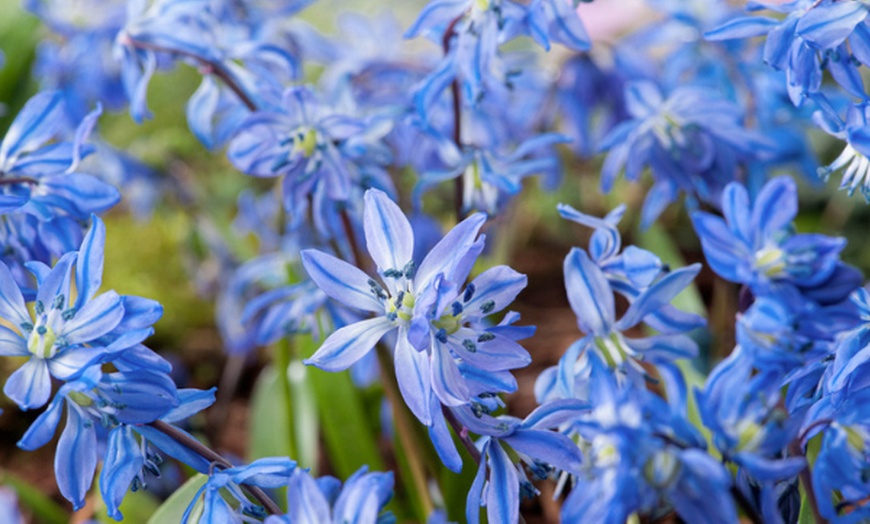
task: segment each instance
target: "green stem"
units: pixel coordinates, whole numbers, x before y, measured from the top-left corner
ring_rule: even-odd
[[[280,387],[286,413],[287,423],[287,433],[286,437],[288,457],[298,457],[298,440],[296,430],[295,418],[292,389],[288,373],[295,354],[295,349],[289,337],[285,337],[279,341],[275,348],[275,363],[278,382]]]
[[[430,496],[424,466],[422,460],[424,452],[419,446],[419,440],[415,437],[410,418],[410,413],[401,397],[394,371],[394,367],[392,357],[387,347],[378,343],[377,352],[385,395],[392,408],[394,425],[398,438],[398,444],[403,448],[411,478],[419,496],[423,520],[432,513],[434,506]]]

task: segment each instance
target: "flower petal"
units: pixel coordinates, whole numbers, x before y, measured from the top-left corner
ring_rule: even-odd
[[[306,365],[313,365],[321,369],[334,372],[346,369],[365,355],[388,332],[395,328],[394,324],[382,316],[358,322],[345,326],[334,332],[329,336],[311,358],[305,360]]]

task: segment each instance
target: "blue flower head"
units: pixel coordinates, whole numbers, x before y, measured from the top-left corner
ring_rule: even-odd
[[[603,140],[598,149],[609,152],[602,167],[601,188],[608,193],[622,170],[629,181],[637,181],[648,166],[654,179],[654,185],[644,204],[642,223],[646,228],[656,219],[666,206],[675,200],[681,191],[710,203],[717,203],[726,184],[735,179],[736,166],[756,160],[771,148],[762,137],[744,127],[742,111],[738,106],[709,88],[692,85],[683,86],[673,90],[667,97],[650,81],[630,83],[626,88],[626,106],[632,118],[616,126]]]
[[[429,426],[433,419],[433,399],[451,407],[465,405],[472,399],[472,377],[477,374],[498,373],[527,365],[530,360],[528,353],[498,327],[484,327],[482,320],[506,307],[526,284],[526,278],[505,266],[498,266],[484,272],[462,289],[473,264],[483,247],[483,238],[476,238],[486,218],[483,214],[472,215],[449,232],[418,265],[413,259],[414,236],[409,222],[397,205],[382,192],[372,189],[365,194],[364,230],[368,250],[378,269],[379,282],[348,263],[316,250],[302,251],[303,263],[310,277],[327,295],[352,308],[374,314],[371,318],[345,326],[331,334],[307,362],[329,371],[341,371],[362,358],[387,333],[398,332],[393,352],[399,388],[406,402],[420,421]]]
[[[391,515],[382,511],[392,497],[394,480],[392,473],[367,472],[367,467],[363,467],[355,473],[342,485],[340,481],[332,477],[323,477],[315,479],[305,470],[295,469],[288,485],[288,513],[282,516],[270,516],[265,520],[265,524],[340,524],[347,522],[355,522],[361,524],[375,524],[389,521]]]
[[[860,273],[839,261],[839,254],[845,246],[845,240],[817,234],[799,234],[793,232],[792,222],[797,213],[797,188],[792,178],[783,176],[773,179],[764,186],[752,203],[746,189],[737,182],[729,184],[723,193],[722,200],[724,219],[700,210],[691,215],[709,266],[725,280],[745,284],[755,295],[800,296],[811,300],[799,302],[804,306],[835,304],[844,300],[860,283]]]

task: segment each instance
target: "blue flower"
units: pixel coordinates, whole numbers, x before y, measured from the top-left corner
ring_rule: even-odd
[[[39,262],[28,266],[39,283],[32,316],[25,303],[23,296],[11,273],[5,265],[0,264],[0,289],[3,299],[0,303],[0,316],[12,326],[0,329],[2,348],[0,354],[8,356],[26,356],[30,359],[9,377],[3,391],[25,410],[40,407],[48,400],[51,390],[51,376],[64,380],[72,379],[111,352],[127,348],[140,340],[128,344],[125,338],[118,338],[120,347],[104,344],[101,339],[112,332],[125,319],[124,303],[121,297],[113,291],[96,295],[102,279],[103,255],[105,229],[101,221],[94,216],[92,228],[85,239],[81,251],[65,254],[51,270]],[[71,276],[75,264],[75,295],[71,294]]]
[[[110,429],[120,424],[135,424],[151,422],[179,404],[175,383],[164,373],[145,371],[102,374],[97,366],[91,366],[77,378],[66,383],[61,387],[46,411],[39,416],[18,443],[19,447],[28,450],[34,450],[48,443],[55,433],[65,405],[66,409],[66,424],[57,446],[54,465],[58,486],[63,496],[72,503],[75,509],[81,508],[92,483],[98,459],[98,443],[102,431]]]
[[[622,376],[642,388],[650,374],[639,362],[646,362],[662,369],[669,368],[672,361],[681,358],[691,358],[697,353],[697,346],[692,339],[682,333],[687,329],[685,324],[669,324],[664,316],[657,318],[662,334],[641,338],[627,338],[623,332],[654,316],[688,285],[700,270],[700,263],[662,275],[632,299],[630,306],[620,320],[616,320],[614,292],[605,275],[583,250],[574,247],[564,261],[565,282],[570,304],[577,318],[578,327],[585,333],[584,337],[571,345],[560,361],[558,375],[559,395],[564,398],[573,398],[579,358],[588,361],[588,353],[594,353]]]
[[[482,273],[462,291],[461,287],[483,247],[483,238],[475,239],[486,218],[483,214],[475,214],[456,226],[428,254],[418,266],[413,259],[414,237],[410,224],[398,207],[382,192],[372,189],[365,196],[364,230],[368,250],[377,266],[382,284],[349,264],[319,251],[307,250],[302,252],[303,263],[311,278],[327,295],[352,308],[373,313],[374,317],[344,327],[334,332],[307,362],[329,371],[342,371],[364,356],[387,333],[398,331],[394,354],[397,378],[402,395],[414,414],[427,426],[433,419],[433,398],[448,406],[468,405],[472,394],[466,375],[473,372],[499,372],[527,365],[530,360],[528,353],[509,336],[502,335],[497,328],[483,328],[482,320],[507,306],[525,285],[527,278],[504,266],[499,266]]]
[[[509,446],[522,463],[527,464],[536,481],[546,478],[556,470],[577,474],[580,470],[581,452],[573,441],[565,436],[551,430],[587,406],[582,403],[568,400],[553,402],[539,407],[522,420],[506,416],[496,418],[467,408],[454,410],[465,427],[483,437],[477,444],[481,450],[482,459],[467,498],[466,518],[469,523],[479,523],[479,513],[481,505],[486,505],[489,522],[518,522],[520,497],[536,496],[537,491],[528,479],[521,465],[515,465],[504,447]]]
[[[723,40],[767,35],[764,50],[764,60],[772,67],[786,71],[789,94],[794,105],[801,105],[806,99],[815,95],[821,88],[823,70],[827,69],[838,83],[852,95],[866,99],[862,81],[855,61],[865,65],[870,64],[870,26],[867,21],[870,10],[863,2],[844,2],[832,0],[795,0],[779,4],[755,3],[754,9],[764,9],[787,14],[782,20],[766,17],[738,17],[707,33],[707,39]]]
[[[446,170],[422,172],[414,191],[415,196],[418,201],[426,190],[445,181],[461,177],[464,189],[462,207],[464,211],[479,210],[495,216],[506,199],[519,193],[522,188],[523,179],[531,175],[552,172],[558,169],[559,161],[551,146],[569,141],[567,137],[552,133],[547,133],[528,140],[517,146],[511,154],[503,155],[499,151],[480,147],[466,147],[458,164]]]
[[[632,118],[616,126],[603,140],[598,149],[609,152],[602,168],[601,185],[603,192],[609,192],[620,172],[624,169],[627,180],[637,182],[645,167],[649,167],[655,183],[645,200],[641,223],[647,228],[656,219],[666,206],[675,200],[681,191],[710,203],[717,203],[725,185],[733,180],[737,165],[746,164],[762,156],[765,151],[771,149],[763,138],[744,127],[742,112],[738,106],[710,89],[692,84],[676,88],[666,98],[654,84],[644,81],[629,84],[626,88],[626,106]]]
[[[86,219],[90,214],[104,211],[117,203],[120,197],[117,190],[94,176],[78,172],[79,162],[93,150],[84,143],[102,111],[99,107],[84,118],[75,131],[73,141],[48,142],[68,134],[67,116],[62,93],[58,91],[46,91],[36,95],[27,102],[10,126],[0,146],[0,213],[22,212],[33,215],[45,222],[57,216],[70,216],[77,219]]]
[[[844,300],[860,283],[860,273],[840,262],[839,254],[845,245],[845,240],[817,234],[797,234],[792,232],[792,222],[797,212],[797,192],[795,182],[789,177],[777,177],[766,184],[751,204],[746,188],[735,182],[728,185],[723,193],[722,204],[724,219],[703,211],[693,212],[692,220],[710,267],[722,278],[747,285],[755,295],[801,296],[812,300],[792,302],[792,306],[811,307],[815,304],[835,304]]]
[[[229,147],[228,155],[233,165],[247,174],[259,177],[283,177],[283,202],[291,217],[291,226],[295,227],[301,224],[310,205],[318,212],[316,216],[320,223],[328,221],[321,216],[334,208],[335,203],[344,203],[352,197],[352,187],[365,185],[369,168],[386,165],[391,155],[381,140],[390,129],[389,121],[378,119],[366,120],[346,115],[320,100],[313,91],[305,87],[295,87],[285,91],[281,109],[255,112],[241,124]]]
[[[271,489],[287,486],[296,467],[295,461],[282,457],[257,459],[248,465],[213,471],[206,482],[198,491],[182,517],[182,522],[189,522],[197,501],[203,498],[203,510],[198,522],[205,524],[215,522],[241,524],[251,517],[262,519],[266,517],[265,508],[250,501],[241,488],[241,484]],[[232,497],[233,503],[228,502],[225,496]]]
[[[288,486],[288,512],[282,516],[270,516],[265,520],[265,524],[342,524],[348,522],[363,524],[374,524],[385,521],[391,517],[390,513],[383,514],[384,507],[392,497],[394,480],[392,472],[387,473],[369,472],[365,466],[349,477],[343,486],[339,480],[331,477],[312,478],[307,471],[298,469],[294,471]]]

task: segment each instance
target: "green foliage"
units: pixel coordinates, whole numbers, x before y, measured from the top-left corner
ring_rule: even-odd
[[[170,496],[157,510],[147,522],[153,524],[180,523],[186,509],[199,489],[204,485],[208,477],[203,474],[199,474],[190,479]]]

